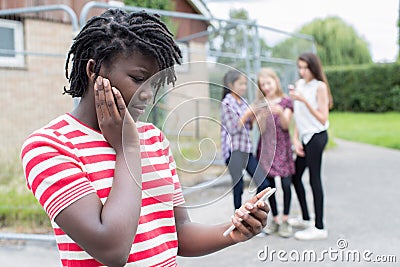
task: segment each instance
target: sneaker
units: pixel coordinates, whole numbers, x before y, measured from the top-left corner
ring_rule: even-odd
[[[314,226],[311,226],[305,230],[299,231],[295,233],[294,237],[299,240],[317,240],[326,239],[328,236],[328,231],[325,229],[319,229]]]
[[[291,236],[292,234],[292,228],[287,221],[285,221],[279,226],[279,229],[278,234],[282,237],[287,238]]]
[[[273,219],[270,224],[268,224],[264,230],[267,234],[272,234],[278,232],[279,226],[278,222],[277,224]]]
[[[292,227],[302,229],[306,229],[313,225],[313,222],[304,220],[300,217],[295,217],[297,218],[292,218],[288,219],[288,222]]]

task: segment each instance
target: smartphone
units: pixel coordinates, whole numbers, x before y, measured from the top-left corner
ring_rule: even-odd
[[[268,191],[258,200],[256,202],[254,205],[256,205],[261,202],[264,201],[270,197],[270,196],[276,192],[276,188],[272,188]],[[235,228],[235,227],[236,226],[232,225],[223,233],[223,237],[224,235],[225,237],[231,233]]]

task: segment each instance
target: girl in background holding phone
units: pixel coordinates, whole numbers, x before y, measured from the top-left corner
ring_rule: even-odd
[[[221,109],[221,138],[222,154],[232,179],[233,184],[234,206],[236,210],[241,207],[244,182],[243,181],[243,170],[246,170],[255,180],[257,185],[263,185],[266,189],[269,184],[265,179],[266,175],[264,170],[252,153],[253,148],[251,134],[252,124],[254,119],[255,111],[246,101],[245,96],[247,89],[247,80],[245,75],[239,71],[232,69],[225,74],[223,80],[223,89]]]
[[[269,106],[264,108],[262,112],[257,112],[257,117],[260,127],[260,138],[258,143],[257,156],[264,169],[268,170],[267,179],[271,187],[275,188],[275,177],[279,176],[281,182],[283,193],[283,200],[284,208],[281,223],[278,216],[278,212],[275,195],[272,195],[269,199],[270,205],[273,216],[273,222],[265,229],[268,234],[277,232],[281,237],[290,237],[292,234],[292,229],[288,222],[291,198],[291,177],[294,173],[294,165],[291,138],[289,132],[289,127],[293,112],[293,104],[291,99],[283,92],[279,78],[275,71],[270,68],[262,68],[259,72],[257,81],[259,89],[257,96],[259,102],[268,102]],[[273,158],[271,166],[271,160],[265,160]],[[259,188],[260,191],[264,188]]]
[[[305,53],[300,55],[297,61],[298,70],[301,79],[297,81],[295,90],[290,90],[290,96],[294,101],[294,111],[295,127],[294,131],[293,142],[297,156],[295,163],[295,174],[292,180],[301,207],[302,215],[302,220],[294,220],[290,222],[294,226],[300,226],[307,227],[305,230],[296,232],[294,237],[300,240],[308,240],[325,239],[328,235],[328,231],[324,228],[323,217],[324,196],[322,187],[321,172],[322,154],[327,143],[328,139],[327,130],[329,126],[328,116],[330,107],[332,107],[333,103],[330,89],[319,58],[314,53]],[[315,216],[315,227],[309,223],[310,219],[308,211],[304,186],[301,179],[306,167],[308,167],[310,176],[310,183],[313,195]]]

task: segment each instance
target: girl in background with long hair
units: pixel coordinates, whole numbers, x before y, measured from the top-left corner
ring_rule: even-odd
[[[307,240],[324,239],[328,237],[328,232],[325,228],[323,218],[324,212],[324,197],[321,176],[322,155],[328,140],[328,135],[327,130],[329,126],[328,116],[330,107],[332,107],[333,103],[328,82],[324,73],[321,62],[317,55],[310,53],[305,53],[300,55],[297,61],[298,70],[301,78],[296,83],[295,89],[290,91],[290,96],[294,101],[294,111],[295,127],[294,131],[293,142],[297,156],[295,163],[295,174],[292,180],[301,208],[302,214],[302,220],[297,220],[291,221],[293,226],[306,226],[305,230],[296,232],[294,237],[300,240]],[[310,183],[313,195],[315,218],[315,224],[314,226],[309,223],[310,219],[302,177],[306,167],[308,167],[310,176]]]
[[[268,234],[277,232],[281,237],[290,237],[292,234],[292,229],[288,222],[291,198],[291,177],[294,173],[294,165],[291,138],[289,132],[289,128],[293,112],[293,104],[291,99],[283,92],[279,77],[273,69],[269,68],[263,68],[259,71],[257,81],[259,90],[257,96],[259,102],[268,102],[269,108],[265,107],[262,112],[257,112],[257,117],[260,127],[260,138],[258,143],[257,156],[261,165],[265,170],[269,169],[267,179],[271,187],[275,187],[275,177],[278,177],[281,182],[283,193],[283,214],[280,221],[278,215],[278,210],[274,194],[269,199],[271,209],[273,216],[273,222],[265,229]],[[269,159],[273,159],[271,164]]]
[[[251,130],[254,117],[254,110],[246,101],[245,96],[247,89],[247,80],[245,75],[239,71],[232,69],[225,74],[223,80],[223,91],[221,109],[221,144],[223,157],[227,166],[233,182],[234,207],[237,209],[241,206],[241,200],[243,192],[243,170],[245,169],[255,180],[257,185],[264,184],[265,188],[269,185],[264,181],[266,176],[264,169],[260,166],[258,161],[252,154],[253,149],[251,135]]]

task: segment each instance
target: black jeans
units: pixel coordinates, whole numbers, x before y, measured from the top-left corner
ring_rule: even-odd
[[[229,172],[232,178],[233,186],[234,201],[234,205],[235,209],[240,208],[242,204],[243,184],[243,170],[245,169],[250,175],[254,180],[255,184],[259,187],[259,185],[263,184],[265,180],[266,174],[264,170],[261,166],[256,158],[250,153],[242,152],[237,150],[232,152],[228,159],[225,162],[228,167]],[[267,185],[268,187],[268,181]]]
[[[281,184],[283,192],[283,199],[284,209],[283,214],[285,215],[289,215],[291,199],[291,185],[292,181],[291,176],[287,176],[289,177],[281,177]],[[257,192],[257,193],[260,192],[269,186],[272,188],[276,188],[275,179],[276,178],[268,176],[265,183],[258,187]],[[269,199],[269,200],[271,211],[274,217],[278,215],[278,211],[277,206],[275,194],[273,194]]]
[[[322,185],[321,174],[322,154],[328,140],[327,130],[313,135],[313,136],[307,144],[303,144],[305,155],[305,157],[301,157],[297,156],[295,163],[295,174],[292,180],[302,211],[303,220],[310,220],[306,199],[305,190],[302,181],[302,177],[306,167],[308,167],[310,176],[310,183],[313,195],[315,216],[315,227],[319,229],[324,229],[323,220],[323,209],[324,197]]]

